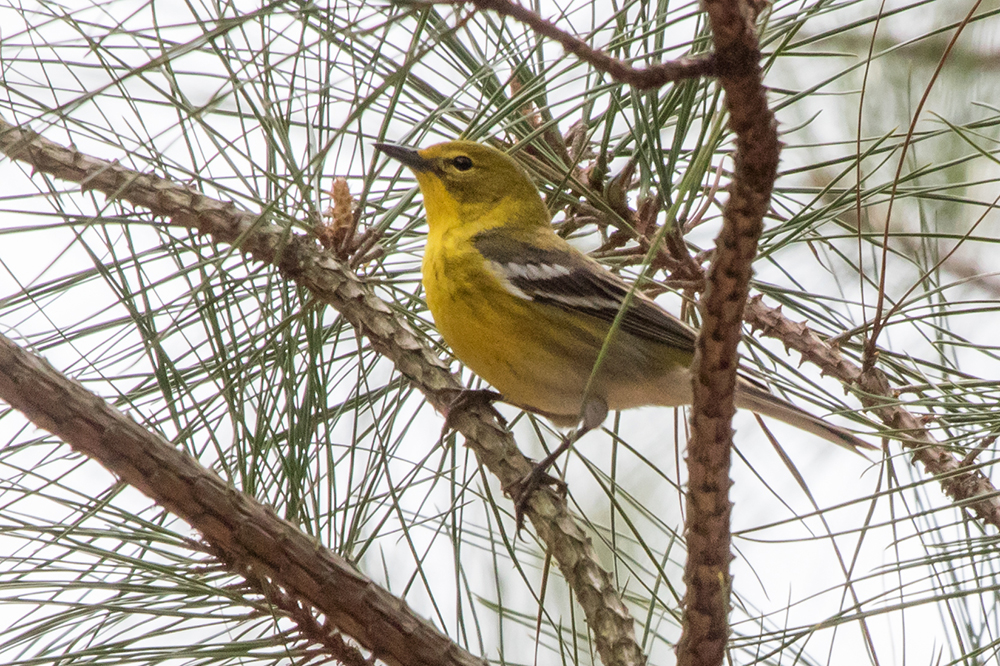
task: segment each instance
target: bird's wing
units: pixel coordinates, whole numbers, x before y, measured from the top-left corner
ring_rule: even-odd
[[[493,273],[513,295],[530,300],[550,304],[568,311],[584,313],[611,323],[621,314],[620,329],[641,338],[693,353],[696,335],[695,331],[662,309],[654,302],[602,267],[555,236],[548,237],[545,245],[512,238],[508,230],[490,229],[477,234],[471,239],[477,251],[483,255]],[[627,298],[628,305],[622,313]]]

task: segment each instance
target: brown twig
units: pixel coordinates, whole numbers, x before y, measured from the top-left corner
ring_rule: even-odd
[[[503,15],[512,17],[530,27],[538,34],[560,43],[566,51],[616,80],[642,90],[654,89],[672,82],[718,75],[717,61],[710,55],[694,58],[684,58],[657,64],[644,68],[635,68],[609,55],[602,50],[593,48],[584,41],[567,33],[529,9],[508,0],[435,0],[434,4],[466,4],[470,1],[478,10],[491,10]]]
[[[737,351],[752,265],[776,175],[780,148],[773,113],[769,110],[758,61],[760,57],[752,10],[740,0],[710,0],[704,4],[711,26],[718,69],[732,128],[736,136],[735,164],[727,201],[723,209],[723,221],[700,307],[703,319],[692,367],[694,397],[687,462],[689,485],[686,501],[685,531],[688,555],[684,575],[686,586],[682,635],[677,648],[679,666],[718,666],[723,663],[729,634],[731,537],[730,522],[729,480],[735,391],[738,363]]]
[[[897,198],[897,189],[902,181],[902,170],[908,162],[908,151],[912,143],[920,115],[930,96],[931,91],[960,36],[976,14],[983,0],[976,0],[954,32],[917,104],[899,155],[888,201],[882,244],[881,263],[879,272],[876,308],[870,335],[866,340],[863,366],[866,372],[874,368],[877,360],[877,351],[879,335],[888,322],[889,316],[882,317],[885,303],[890,224],[893,207]]]

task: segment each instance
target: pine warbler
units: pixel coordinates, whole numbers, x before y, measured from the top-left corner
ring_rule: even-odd
[[[413,170],[422,193],[429,228],[422,270],[426,300],[440,334],[458,359],[500,392],[504,401],[549,418],[558,426],[580,425],[572,439],[601,424],[609,411],[650,405],[677,406],[692,403],[691,368],[696,332],[557,235],[551,227],[550,215],[535,186],[511,157],[491,147],[470,141],[451,141],[420,150],[391,144],[376,144],[377,149]],[[773,395],[760,385],[741,376],[735,398],[736,406],[779,420],[853,450],[875,448],[843,430]]]

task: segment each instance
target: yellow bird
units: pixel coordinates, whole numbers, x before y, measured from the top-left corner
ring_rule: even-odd
[[[550,215],[534,184],[511,157],[491,147],[470,141],[450,141],[420,150],[391,144],[375,144],[377,149],[413,170],[423,196],[429,230],[422,267],[423,287],[436,327],[457,358],[501,393],[504,401],[549,418],[558,426],[581,426],[555,453],[540,464],[544,468],[576,438],[603,423],[609,411],[645,406],[678,406],[692,403],[690,369],[697,332],[558,236],[552,229]],[[735,397],[736,406],[779,420],[852,450],[876,448],[773,394],[746,377],[740,377]]]

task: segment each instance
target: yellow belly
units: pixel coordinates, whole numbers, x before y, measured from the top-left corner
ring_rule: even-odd
[[[607,321],[519,297],[506,290],[489,272],[483,272],[478,255],[449,253],[447,261],[439,259],[429,244],[424,263],[424,284],[430,309],[439,332],[459,360],[499,391],[507,402],[550,416],[560,423],[573,423],[580,414],[585,393],[603,399],[611,411],[646,405],[677,405],[690,403],[690,386],[685,363],[664,347],[622,332],[615,333],[595,374],[594,368],[610,327]]]

